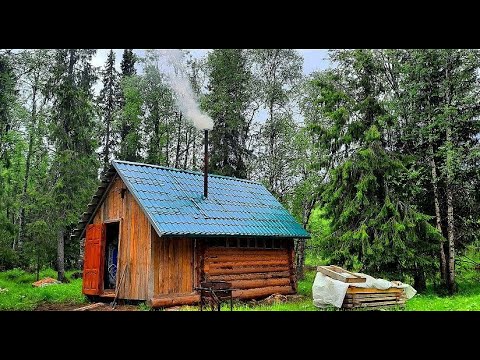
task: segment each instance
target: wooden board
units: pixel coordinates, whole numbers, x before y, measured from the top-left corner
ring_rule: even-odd
[[[193,250],[193,239],[189,238],[174,238],[164,237],[160,238],[156,233],[153,233],[152,240],[153,281],[154,297],[161,296],[167,294],[179,294],[190,293],[194,291],[194,272],[193,259],[194,255]]]
[[[404,302],[400,301],[401,302],[391,301],[385,301],[381,302],[375,302],[356,304],[346,304],[342,305],[342,307],[349,308],[356,308],[375,307],[396,306],[404,306],[405,304]]]
[[[366,288],[354,287],[350,286],[347,290],[347,294],[362,293],[402,293],[404,292],[402,288],[392,288],[381,290],[374,288]]]
[[[358,276],[350,272],[345,271],[341,268],[334,266],[318,266],[317,271],[331,278],[347,283],[362,283],[366,282],[366,278]],[[348,275],[343,274],[346,272]]]

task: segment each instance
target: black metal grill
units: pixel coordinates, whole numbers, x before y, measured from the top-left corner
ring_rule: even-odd
[[[221,303],[225,301],[230,301],[230,311],[232,311],[233,305],[232,289],[232,285],[230,282],[222,281],[204,281],[206,282],[201,282],[201,286],[194,289],[200,292],[200,311],[203,311],[203,306],[209,305],[212,311],[216,310],[220,311],[221,307]]]

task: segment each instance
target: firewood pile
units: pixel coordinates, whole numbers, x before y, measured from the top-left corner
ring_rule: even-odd
[[[403,288],[392,287],[385,289],[380,289],[372,287],[361,287],[361,285],[354,285],[365,283],[367,278],[357,274],[355,274],[340,267],[332,265],[328,266],[318,266],[317,271],[333,279],[344,282],[349,284],[343,301],[342,308],[346,309],[359,308],[368,308],[383,307],[398,306],[402,307],[405,306],[406,298],[405,293]],[[392,282],[396,285],[400,285],[402,283],[396,282]]]

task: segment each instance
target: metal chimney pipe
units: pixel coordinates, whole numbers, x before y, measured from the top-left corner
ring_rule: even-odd
[[[207,198],[208,194],[208,131],[206,128],[204,131],[205,136],[204,145],[205,143],[204,154],[204,197]]]

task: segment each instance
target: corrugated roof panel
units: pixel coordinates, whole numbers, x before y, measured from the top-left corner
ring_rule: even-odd
[[[277,236],[303,238],[310,236],[301,226],[262,184],[234,178],[214,175],[209,175],[209,195],[208,199],[203,199],[203,173],[179,170],[150,165],[118,161],[113,161],[113,165],[127,186],[146,213],[153,225],[165,235],[232,235]]]

